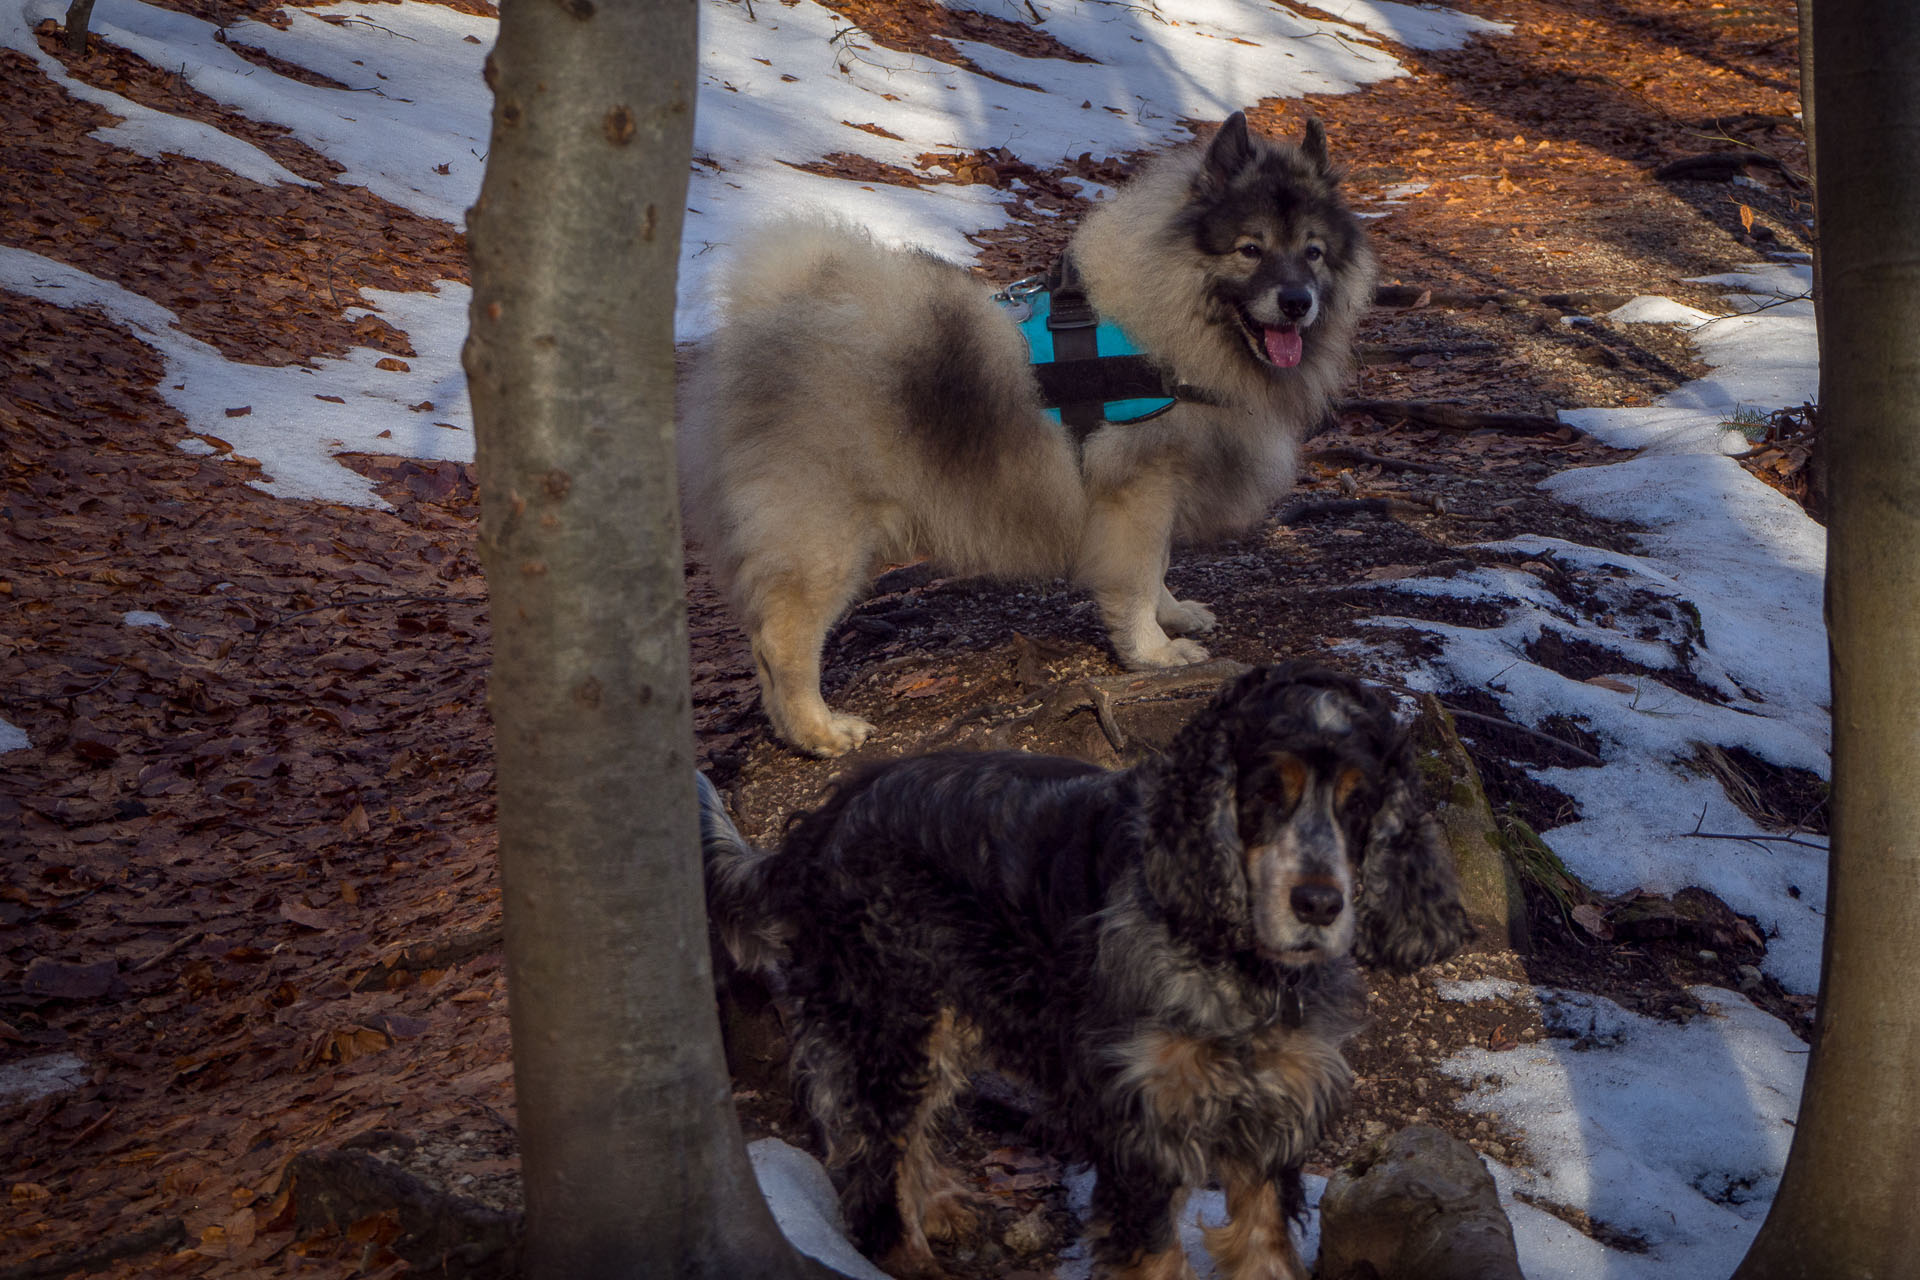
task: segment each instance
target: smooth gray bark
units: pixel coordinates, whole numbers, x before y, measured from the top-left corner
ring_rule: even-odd
[[[483,510],[480,547],[490,594],[495,657],[490,692],[499,780],[499,834],[520,1140],[527,1206],[526,1272],[544,1280],[655,1275],[731,1279],[822,1274],[789,1249],[762,1200],[742,1145],[715,1018],[698,856],[681,538],[673,463],[673,305],[695,106],[696,0],[512,2],[504,10],[487,77],[496,94],[488,172],[470,221],[474,289],[465,357],[475,414]]]
[[[1736,1276],[1741,1280],[1891,1280],[1920,1276],[1920,998],[1920,653],[1920,262],[1920,50],[1920,8],[1904,0],[1819,0],[1813,18],[1819,52],[1817,173],[1823,284],[1822,425],[1831,465],[1827,606],[1834,728],[1831,854],[1820,1008],[1791,1156],[1772,1211]]]

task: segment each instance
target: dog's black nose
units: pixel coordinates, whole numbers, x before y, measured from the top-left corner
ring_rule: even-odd
[[[1344,896],[1338,888],[1325,884],[1304,883],[1294,887],[1290,894],[1290,905],[1295,916],[1304,923],[1311,925],[1328,925],[1338,918],[1344,906]]]
[[[1297,322],[1308,314],[1313,308],[1314,300],[1311,291],[1304,287],[1294,286],[1281,289],[1278,302],[1281,311],[1289,320]]]

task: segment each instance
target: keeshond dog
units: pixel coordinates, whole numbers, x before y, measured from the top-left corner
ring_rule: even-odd
[[[1203,603],[1176,599],[1164,585],[1172,539],[1208,540],[1248,529],[1293,482],[1300,439],[1325,415],[1348,369],[1354,331],[1372,296],[1376,266],[1359,224],[1344,203],[1321,123],[1311,120],[1298,146],[1257,137],[1237,112],[1206,142],[1161,155],[1086,218],[1067,248],[1095,311],[1121,329],[1183,395],[1170,410],[1143,422],[1101,424],[1081,441],[1045,410],[1024,338],[989,288],[961,267],[923,253],[886,249],[846,225],[800,220],[768,227],[723,272],[721,324],[696,357],[680,452],[690,526],[749,637],[767,716],[783,740],[815,755],[836,756],[861,745],[874,726],[826,707],[819,688],[823,639],[883,565],[928,558],[947,574],[1038,579],[1069,575],[1093,594],[1119,661],[1132,670],[1204,661],[1207,651],[1190,637],[1215,625]]]

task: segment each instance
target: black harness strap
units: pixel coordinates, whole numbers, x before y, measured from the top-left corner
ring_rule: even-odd
[[[1217,406],[1222,402],[1208,391],[1183,382],[1170,382],[1164,368],[1143,354],[1101,356],[1098,352],[1099,319],[1087,295],[1079,272],[1069,256],[1063,254],[1048,271],[1045,288],[1050,300],[1046,324],[1053,347],[1053,361],[1031,365],[1046,407],[1059,409],[1061,420],[1079,444],[1104,424],[1108,404],[1132,400],[1168,400],[1165,406],[1126,420],[1127,425],[1157,417],[1171,409],[1176,401]]]
[[[1058,405],[1062,421],[1080,442],[1101,425],[1105,401],[1111,397],[1101,394],[1097,380],[1102,366],[1097,349],[1097,318],[1086,295],[1080,274],[1069,255],[1062,253],[1049,273],[1050,308],[1046,324],[1054,343],[1055,365],[1037,367],[1048,402],[1053,404],[1055,392],[1049,389],[1047,369],[1065,367]],[[1160,382],[1157,372],[1152,375],[1156,391]]]
[[[1097,424],[1101,407],[1109,401],[1158,398],[1171,395],[1159,367],[1143,355],[1097,357],[1088,359],[1060,359],[1033,367],[1046,406],[1062,408],[1062,419],[1072,425],[1069,411],[1091,406]],[[1056,353],[1060,344],[1060,334],[1055,335]]]

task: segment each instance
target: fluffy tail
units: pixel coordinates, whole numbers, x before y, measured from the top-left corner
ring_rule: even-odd
[[[778,853],[753,849],[744,839],[726,811],[722,798],[704,773],[697,773],[702,853],[709,918],[736,966],[745,971],[771,977],[782,968],[787,956],[788,927],[774,912],[769,892],[767,869]]]

